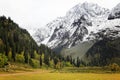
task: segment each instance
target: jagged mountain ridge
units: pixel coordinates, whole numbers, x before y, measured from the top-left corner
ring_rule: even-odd
[[[112,9],[108,18],[109,20],[117,18],[120,18],[120,3],[117,5]]]
[[[61,55],[65,57],[70,56],[74,59],[78,59],[76,58],[78,57],[82,60],[88,64],[90,63],[90,64],[98,66],[106,65],[111,63],[115,63],[119,64],[120,58],[120,46],[119,48],[120,40],[120,17],[119,11],[120,13],[120,7],[119,9],[120,4],[119,4],[110,11],[107,9],[99,7],[97,4],[87,3],[82,3],[84,4],[79,4],[74,7],[68,11],[65,17],[62,17],[57,19],[46,25],[46,35],[48,31],[49,36],[45,37],[44,38],[44,39],[40,41],[40,43],[43,42],[54,50],[59,53],[61,53]],[[37,35],[41,36],[41,33],[40,34],[38,30]],[[44,35],[44,34],[42,35],[43,37]]]
[[[76,6],[71,9],[67,12],[65,17],[58,18],[55,20],[49,23],[45,26],[44,31],[43,29],[39,29],[36,33],[36,36],[38,37],[35,38],[38,43],[43,43],[47,45],[52,48],[54,48],[58,46],[58,45],[60,46],[69,47],[74,46],[79,43],[87,40],[87,38],[90,34],[92,31],[96,31],[97,27],[98,26],[105,21],[106,21],[109,13],[109,10],[104,8],[102,8],[96,4],[90,3],[84,2],[86,3],[76,5]]]

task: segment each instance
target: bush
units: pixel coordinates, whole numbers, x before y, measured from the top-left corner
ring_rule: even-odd
[[[40,67],[39,60],[32,59],[31,58],[29,62],[30,64],[33,68],[39,68]]]
[[[16,54],[16,60],[17,62],[24,63],[25,61],[24,56],[21,54]]]
[[[40,55],[35,51],[34,52],[34,59],[40,60],[38,59],[40,59]]]
[[[64,66],[68,67],[72,67],[72,64],[69,62],[64,62]]]
[[[50,63],[50,67],[53,68],[54,67],[54,63],[53,60],[50,60],[49,63]]]
[[[8,61],[7,57],[3,54],[0,53],[0,68],[1,68],[8,64],[7,61]]]

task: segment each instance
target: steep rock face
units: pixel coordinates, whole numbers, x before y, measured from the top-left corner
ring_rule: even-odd
[[[112,55],[112,49],[115,54],[115,50],[118,53],[120,53],[120,51],[117,50],[119,50],[118,47],[120,43],[118,42],[120,38],[120,19],[115,19],[113,20],[109,20],[102,24],[98,27],[96,28],[99,29],[95,32],[90,33],[89,38],[88,36],[88,41],[85,41],[75,46],[68,49],[63,49],[61,52],[63,56],[73,56],[71,57],[76,58],[76,56],[78,57],[79,55],[79,58],[84,60],[84,58],[86,62],[86,58],[88,62],[89,61],[93,58],[95,59],[91,60],[93,61],[96,59],[94,58],[95,54],[100,53],[100,55],[104,57],[106,60],[107,58],[107,57],[105,58],[103,54],[107,54],[106,56],[108,55],[109,56],[109,48],[111,51],[110,55],[111,53]],[[108,43],[112,43],[112,44],[112,46],[118,48],[114,50],[112,47],[111,49]],[[101,51],[98,50],[98,45],[99,47],[99,48]],[[110,58],[108,59],[112,59],[112,57],[108,57]],[[83,56],[88,55],[85,57]],[[108,52],[105,51],[107,51],[108,49]],[[111,42],[115,42],[113,43]],[[74,57],[73,55],[74,53]],[[82,57],[81,55],[82,53]],[[102,64],[101,62],[100,64]],[[106,45],[108,46],[105,46]]]
[[[37,30],[33,37],[34,37],[34,38],[38,44],[44,43],[42,44],[47,44],[47,43],[54,32],[54,31],[57,26],[57,25],[61,25],[62,23],[62,18],[56,18],[58,19],[54,20],[46,25],[46,26],[41,28]]]
[[[39,42],[39,43],[43,43],[47,45],[52,48],[55,48],[59,46],[63,46],[69,48],[78,44],[79,43],[86,41],[87,41],[87,39],[91,32],[98,32],[96,31],[97,27],[98,26],[102,23],[107,20],[107,15],[109,14],[109,10],[104,8],[102,8],[96,4],[90,3],[84,2],[86,3],[76,5],[76,6],[71,9],[67,12],[65,17],[59,18],[50,23],[47,24],[45,29],[45,35],[42,29],[39,29],[36,34],[36,35],[40,37],[36,37]]]
[[[109,20],[113,19],[120,18],[120,2],[118,5],[113,8],[108,18]]]
[[[120,37],[120,26],[119,28],[120,24],[120,19],[115,19],[113,20],[108,20],[100,25],[100,26],[97,27],[97,32],[91,32],[89,37],[87,38],[90,40],[96,40],[94,39],[100,40],[105,38],[109,38],[114,39]]]

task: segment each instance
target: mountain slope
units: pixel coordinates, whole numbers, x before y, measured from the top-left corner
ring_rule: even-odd
[[[89,49],[93,46],[96,41],[91,41],[87,42],[89,41],[81,43],[78,45],[74,46],[70,48],[66,48],[68,49],[64,48],[61,52],[61,55],[65,57],[70,56],[74,59],[77,59],[78,56],[81,60],[82,59]]]
[[[87,64],[99,66],[106,65],[114,62],[119,64],[120,54],[120,48],[119,44],[120,38],[120,19],[114,19],[109,21],[107,21],[98,27],[98,32],[94,33],[93,33],[89,36],[89,40],[87,41],[85,41],[75,46],[68,49],[69,48],[63,48],[62,52],[61,52],[64,57],[70,56],[74,59],[78,59],[76,58],[78,57],[82,60],[86,62]],[[107,61],[108,60],[110,61]]]
[[[120,2],[118,5],[113,8],[108,18],[109,20],[117,18],[120,18]]]
[[[0,68],[4,68],[6,66],[13,69],[15,68],[8,65],[10,64],[11,66],[13,62],[16,66],[16,63],[23,63],[21,64],[25,65],[25,63],[32,66],[32,67],[37,68],[41,68],[39,67],[44,65],[43,64],[49,67],[52,66],[56,65],[58,62],[57,60],[60,60],[61,56],[56,54],[56,53],[52,51],[49,47],[46,46],[41,44],[39,47],[36,42],[34,40],[30,35],[27,30],[20,28],[18,24],[17,24],[12,20],[9,18],[4,17],[6,16],[1,16],[0,19]],[[56,61],[54,64],[54,60],[56,60]],[[19,69],[18,66],[17,69]],[[26,67],[25,68],[26,70]]]
[[[10,51],[12,52],[12,59],[16,60],[15,59],[15,57],[17,53],[22,53],[20,52],[24,51],[26,55],[27,54],[29,53],[32,57],[34,50],[37,50],[38,49],[38,45],[36,43],[30,35],[25,29],[19,28],[19,26],[9,18],[8,19],[4,16],[1,16],[0,19],[0,53],[5,53],[6,55],[7,56],[8,56]]]
[[[90,65],[102,66],[108,65],[112,63],[116,63],[120,65],[119,61],[120,63],[120,44],[119,46],[120,42],[120,38],[117,38],[113,40],[109,39],[104,39],[97,42],[90,48],[84,56],[83,59],[86,59],[84,60],[88,62],[86,63],[92,64]]]
[[[74,46],[79,43],[85,41],[87,37],[92,31],[88,30],[87,27],[91,29],[91,30],[96,27],[100,25],[102,22],[106,21],[107,17],[108,13],[109,15],[109,10],[104,8],[102,8],[96,4],[90,3],[84,2],[86,3],[76,5],[76,6],[71,9],[67,12],[65,17],[59,18],[55,20],[50,23],[49,23],[45,26],[44,30],[46,34],[44,35],[43,29],[39,29],[36,34],[36,38],[40,43],[44,43],[45,41],[45,44],[52,48],[57,48],[55,47],[60,46],[69,47]]]

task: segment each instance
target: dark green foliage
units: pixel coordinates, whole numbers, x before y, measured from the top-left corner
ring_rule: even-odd
[[[39,62],[38,60],[34,59],[30,59],[30,65],[34,68],[39,68],[40,67]]]
[[[4,47],[5,47],[3,42],[1,38],[0,41],[0,50],[2,54],[4,51]]]
[[[87,58],[91,60],[90,61],[89,65],[94,66],[102,66],[109,65],[111,63],[116,63],[120,65],[119,60],[120,62],[120,44],[119,46],[120,42],[120,38],[116,38],[118,39],[111,39],[113,40],[109,39],[104,39],[100,41],[99,41],[92,46],[88,51],[86,55]],[[92,56],[92,58],[89,57]]]
[[[19,27],[16,23],[11,20],[11,18],[8,18],[8,20],[5,16],[1,16],[0,19],[0,53],[5,53],[5,56],[7,56],[9,61],[12,61],[22,63],[26,63],[31,65],[36,68],[37,66],[38,68],[38,65],[42,66],[43,62],[47,65],[49,66],[50,64],[49,62],[55,58],[53,57],[59,58],[59,56],[54,53],[56,52],[54,52],[49,48],[42,44],[39,46],[41,47],[39,47],[30,35],[26,30]],[[42,60],[42,54],[44,54],[44,58]],[[5,59],[6,61],[6,58]]]
[[[40,66],[42,66],[42,56],[40,54],[40,61],[39,59],[40,63]]]
[[[30,57],[29,53],[25,51],[24,55],[25,63],[28,63],[29,65],[29,61]]]
[[[59,60],[58,59],[58,58],[55,57],[54,59],[54,63],[56,66]]]
[[[27,55],[29,52],[31,57],[32,57],[32,55],[34,51],[34,50],[38,49],[38,47],[36,43],[32,38],[30,35],[25,29],[19,28],[20,27],[9,18],[8,19],[4,16],[1,16],[0,19],[0,46],[1,44],[0,51],[1,53],[5,53],[5,54],[7,57],[10,50],[12,51],[12,58],[14,62],[15,60],[16,54],[21,52],[23,51],[28,52],[24,54]],[[28,62],[26,59],[25,62]]]
[[[76,66],[79,67],[80,67],[80,60],[78,56],[77,59]]]
[[[58,62],[58,60],[61,60],[61,55],[58,54],[53,51],[48,47],[44,46],[46,45],[41,44],[39,50],[40,55],[42,55],[43,52],[44,54],[44,58],[43,62],[48,66],[50,66],[50,62],[52,59],[55,66]],[[41,61],[42,63],[41,59],[42,60],[40,56],[40,64],[42,65]]]
[[[0,53],[5,54],[5,55],[0,58],[1,60],[2,61],[0,66],[3,67],[5,67],[3,66],[7,63],[7,59],[8,57],[8,61],[12,62],[25,63],[30,64],[32,67],[37,68],[43,66],[43,64],[44,64],[50,67],[51,66],[57,65],[55,66],[57,67],[61,67],[62,65],[62,61],[67,60],[67,62],[71,64],[73,63],[72,58],[70,55],[67,59],[63,59],[60,54],[58,54],[54,52],[48,47],[46,47],[46,46],[42,44],[39,47],[36,43],[27,31],[27,30],[20,28],[18,24],[17,24],[13,21],[12,21],[10,17],[8,18],[4,17],[6,16],[1,16],[0,19]],[[43,54],[44,56],[44,57],[42,56]]]
[[[7,62],[8,60],[6,56],[4,54],[0,53],[0,68],[3,67],[8,64]]]
[[[49,66],[50,65],[49,60],[50,62],[49,57],[47,54],[44,58],[44,63]]]

